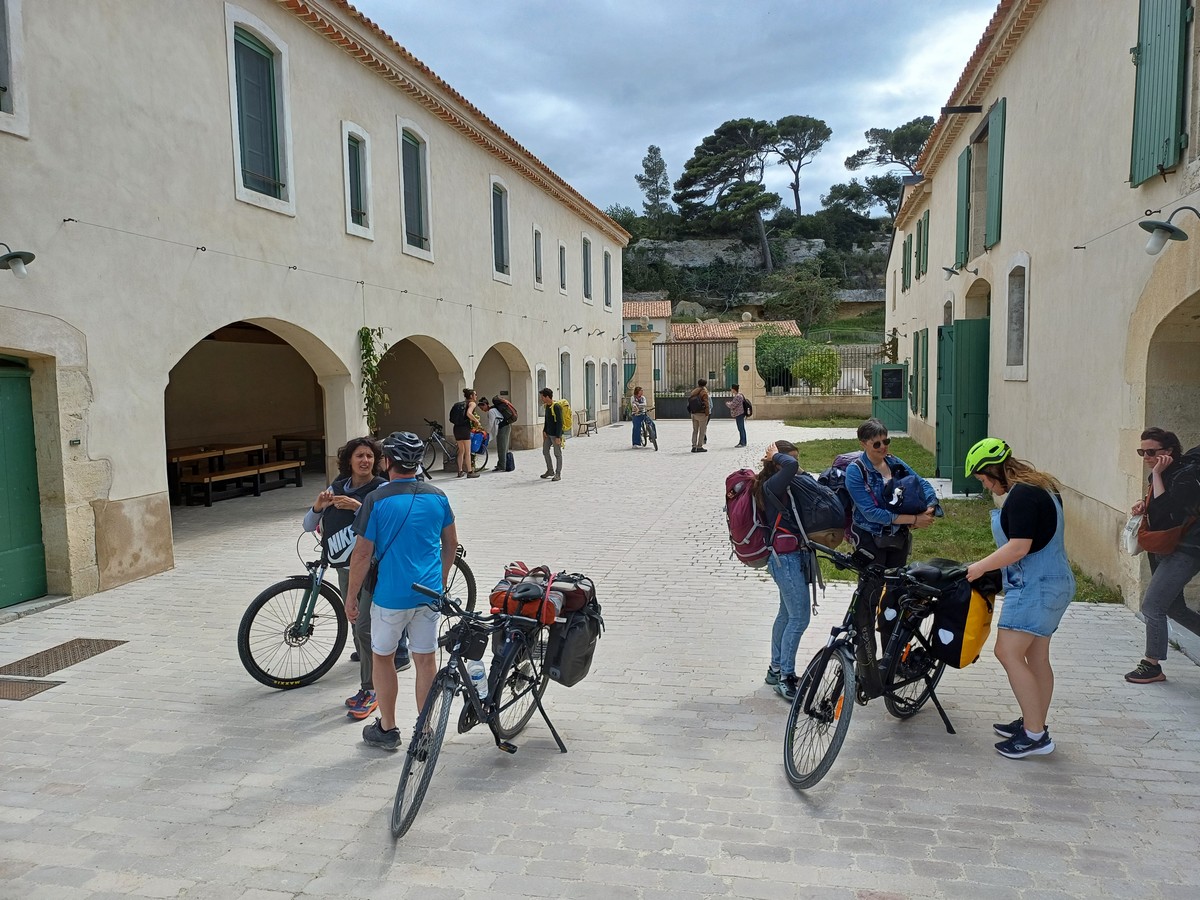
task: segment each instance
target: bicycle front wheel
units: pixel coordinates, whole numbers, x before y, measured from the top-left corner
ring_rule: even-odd
[[[397,789],[390,825],[393,838],[398,839],[406,833],[418,813],[432,778],[444,739],[453,698],[457,687],[448,670],[444,669],[435,679],[417,720],[407,752]]]
[[[656,431],[651,429],[648,424],[643,424],[643,441],[647,444],[652,444],[656,452],[659,450],[658,445]]]
[[[855,703],[855,676],[853,655],[848,648],[843,647],[830,653],[826,661],[824,650],[816,655],[800,680],[787,722],[784,759],[786,774],[791,783],[801,789],[812,787],[822,779],[832,765],[845,739]]]
[[[424,455],[422,459],[422,465],[427,473],[432,473],[434,464],[436,461],[438,446],[437,441],[431,440],[426,443]]]
[[[264,685],[280,689],[291,689],[311,684],[329,671],[339,657],[346,642],[348,625],[340,594],[330,585],[322,582],[307,623],[300,620],[313,583],[309,577],[296,576],[271,586],[254,599],[242,617],[237,636],[239,658],[249,674]]]
[[[474,471],[481,472],[486,470],[488,464],[490,452],[488,446],[484,446],[478,453],[472,453],[472,467]]]
[[[883,682],[885,707],[890,714],[899,719],[907,719],[916,714],[927,702],[945,670],[945,663],[933,657],[910,629],[900,626],[904,630],[895,638],[898,648],[884,669]],[[932,636],[933,615],[929,615],[920,621],[916,629],[928,643]]]
[[[453,597],[462,602],[465,593],[465,607],[468,612],[475,612],[477,597],[477,588],[473,572],[462,557],[456,555],[451,568],[447,592]]]
[[[494,665],[499,667],[491,679],[490,690],[497,691],[496,732],[502,740],[510,740],[522,732],[535,711],[537,702],[545,692],[549,677],[544,665],[548,634],[546,628],[538,628],[521,640],[515,636],[501,656],[496,658]],[[536,662],[536,677],[533,669]]]

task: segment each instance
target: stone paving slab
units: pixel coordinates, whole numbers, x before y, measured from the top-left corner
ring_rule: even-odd
[[[773,438],[850,437],[849,431],[802,431],[770,422],[750,421],[751,449],[735,449],[733,423],[714,423],[708,454],[688,454],[688,423],[660,422],[660,452],[630,449],[627,424],[568,441],[563,482],[540,481],[540,452],[518,452],[518,471],[471,480],[442,479],[482,591],[513,557],[593,575],[608,622],[590,678],[570,689],[551,684],[546,704],[570,751],[561,756],[536,716],[511,757],[496,751],[485,731],[450,735],[422,812],[405,840],[393,844],[386,823],[403,757],[365,748],[340,703],[356,689],[356,666],[343,662],[312,688],[278,693],[254,682],[237,662],[235,635],[240,616],[255,593],[300,569],[295,550],[300,518],[320,485],[175,511],[176,570],[0,625],[0,665],[79,636],[129,642],[55,674],[66,683],[24,702],[0,703],[0,898],[153,897],[194,898],[596,897],[601,898],[911,898],[1200,897],[1200,778],[1200,669],[1173,655],[1165,684],[1133,687],[1120,679],[1141,651],[1142,626],[1124,607],[1081,605],[1071,607],[1052,648],[1058,680],[1052,717],[1057,753],[1011,762],[995,754],[990,724],[1017,715],[1003,672],[990,654],[968,670],[946,673],[940,695],[959,733],[948,736],[932,708],[900,723],[876,703],[856,709],[845,747],[826,779],[806,794],[792,790],[782,771],[782,737],[788,706],[762,683],[777,595],[768,577],[730,561],[723,529],[722,482],[729,469],[751,464]],[[802,643],[801,661],[816,651],[845,608],[847,588],[834,585]],[[410,674],[401,675],[401,727],[415,719]]]

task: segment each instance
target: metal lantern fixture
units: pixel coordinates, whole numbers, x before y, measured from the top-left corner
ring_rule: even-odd
[[[0,256],[0,269],[10,269],[19,279],[27,277],[27,266],[36,258],[34,253],[26,251],[13,251],[8,244],[0,242],[0,246],[7,252]]]

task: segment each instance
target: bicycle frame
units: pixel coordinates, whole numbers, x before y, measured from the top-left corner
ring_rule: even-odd
[[[327,560],[323,559],[304,563],[310,574],[310,585],[293,627],[295,633],[305,634],[311,626],[312,618],[315,609],[316,603],[328,566]]]

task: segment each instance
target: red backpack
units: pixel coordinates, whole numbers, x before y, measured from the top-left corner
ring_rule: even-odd
[[[744,564],[753,568],[761,568],[766,566],[771,550],[767,530],[762,520],[762,514],[753,495],[752,484],[755,474],[752,469],[742,468],[728,475],[726,479],[725,505],[728,529],[734,555]]]

